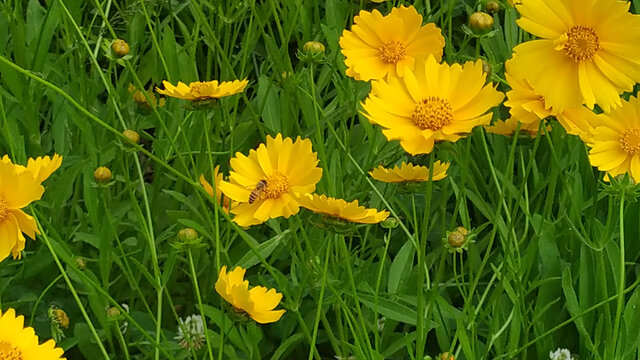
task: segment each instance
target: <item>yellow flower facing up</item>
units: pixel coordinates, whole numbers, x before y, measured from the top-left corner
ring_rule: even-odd
[[[637,49],[637,45],[640,41],[640,17],[629,12],[630,2],[614,0],[526,0],[516,7],[522,17],[516,21],[521,28],[540,38],[520,44],[513,49],[517,55],[512,67],[519,73],[524,74],[527,80],[538,93],[544,96],[547,103],[559,112],[585,104],[592,110],[596,103],[606,112],[621,104],[619,94],[623,92],[632,90],[634,84],[640,81],[640,53]]]
[[[322,170],[318,165],[317,154],[312,151],[311,140],[298,138],[294,141],[290,138],[284,138],[279,134],[274,138],[267,136],[266,145],[262,144],[255,150],[250,150],[248,157],[238,152],[235,157],[230,160],[230,165],[233,170],[230,174],[230,181],[221,181],[219,188],[225,196],[236,202],[230,211],[235,215],[233,221],[242,226],[248,226],[262,223],[271,218],[288,217],[299,212],[299,205],[295,197],[314,192],[317,184],[322,176]]]
[[[242,92],[248,84],[248,79],[236,80],[228,82],[219,82],[216,80],[204,82],[192,82],[188,85],[179,81],[176,87],[167,81],[163,81],[164,90],[156,87],[156,91],[161,94],[172,97],[192,101],[198,101],[216,99],[236,94]]]
[[[629,101],[623,101],[621,106],[615,109],[609,114],[601,114],[602,120],[593,130],[589,139],[590,150],[589,155],[591,165],[613,177],[621,174],[628,173],[636,183],[640,182],[640,100],[632,96]]]
[[[486,75],[483,71],[482,61],[468,62],[463,65],[439,64],[432,55],[425,62],[416,64],[415,71],[406,70],[403,77],[373,82],[371,92],[363,104],[364,114],[370,122],[384,127],[383,133],[389,141],[398,140],[405,151],[413,155],[432,152],[435,141],[456,141],[471,131],[475,126],[488,124],[493,116],[487,111],[502,101],[504,94],[495,90],[491,84],[485,86]]]
[[[440,30],[432,23],[422,26],[422,17],[413,6],[405,7],[393,8],[389,15],[383,16],[377,9],[370,12],[362,10],[354,19],[354,23],[350,31],[344,30],[339,41],[347,68],[346,74],[354,79],[368,81],[374,79],[381,79],[388,75],[391,77],[404,74],[405,69],[412,69],[417,58],[426,59],[430,54],[440,61],[442,56],[445,42]]]
[[[510,119],[496,121],[493,125],[485,126],[485,130],[490,133],[491,133],[509,136],[514,134],[517,128],[518,124],[520,124],[520,134],[526,134],[532,138],[534,138],[538,135],[538,131],[540,127],[540,122],[543,121],[539,119],[533,122],[529,123],[523,123],[518,121],[515,117],[508,118]],[[546,126],[547,132],[552,130],[550,126]],[[539,133],[543,136],[545,134],[544,130]]]
[[[389,183],[412,182],[420,182],[429,181],[429,169],[425,166],[417,166],[410,163],[408,164],[403,162],[399,168],[397,165],[392,168],[385,168],[381,165],[368,173],[376,180]],[[432,180],[436,181],[444,179],[447,175],[447,170],[449,169],[450,163],[443,163],[440,161],[434,161]]]
[[[273,323],[279,320],[285,312],[285,310],[273,310],[280,302],[282,298],[282,294],[278,293],[275,289],[268,289],[261,286],[257,286],[249,289],[249,282],[244,279],[246,270],[240,267],[237,267],[228,273],[226,265],[221,268],[218,279],[215,284],[215,288],[218,294],[234,307],[236,311],[245,313],[255,321],[261,324]]]
[[[54,340],[49,340],[39,345],[38,337],[32,327],[24,327],[24,317],[20,316],[16,317],[15,309],[9,309],[3,313],[0,309],[0,359],[5,360],[66,360],[62,356],[64,351],[60,348],[57,348]]]
[[[389,211],[379,211],[375,209],[362,207],[358,205],[358,201],[348,202],[342,199],[338,199],[316,194],[305,194],[298,199],[301,206],[310,210],[316,213],[322,214],[337,218],[351,222],[370,224],[378,223],[385,220],[389,215]]]
[[[221,182],[223,179],[223,174],[219,172],[220,165],[217,165],[214,169],[214,181],[216,192],[216,198],[219,203],[222,197],[222,193],[219,187]],[[208,182],[203,173],[198,180],[205,190],[209,195],[209,196],[213,197],[213,186]],[[229,213],[230,203],[228,197],[225,197],[221,205],[223,210],[227,213]]]
[[[11,253],[14,259],[21,257],[21,252],[25,247],[26,240],[22,233],[35,240],[35,235],[39,233],[35,219],[21,210],[34,201],[39,200],[44,192],[44,188],[37,177],[28,169],[21,166],[15,166],[9,161],[4,160],[0,162],[0,262],[10,255]]]

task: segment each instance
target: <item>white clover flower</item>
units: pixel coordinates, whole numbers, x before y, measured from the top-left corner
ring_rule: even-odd
[[[199,315],[192,315],[184,319],[179,319],[178,333],[175,338],[181,347],[188,350],[196,349],[197,350],[201,348],[205,340],[204,327],[202,317]]]
[[[552,360],[572,360],[574,359],[568,349],[561,348],[557,348],[555,352],[550,352],[549,355],[549,359]]]

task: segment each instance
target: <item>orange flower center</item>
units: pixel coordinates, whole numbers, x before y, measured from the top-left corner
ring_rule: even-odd
[[[445,126],[451,123],[453,119],[453,114],[452,116],[453,109],[447,100],[431,96],[421,100],[417,105],[411,117],[415,124],[420,128],[424,130],[429,129],[435,131],[439,131]]]
[[[380,49],[380,57],[382,61],[388,64],[395,64],[404,58],[406,54],[406,48],[404,44],[398,41],[389,41],[383,45]]]
[[[12,346],[12,344],[6,341],[0,341],[0,359],[3,360],[23,360],[22,352],[16,347]]]
[[[206,96],[205,91],[206,93],[207,87],[205,82],[193,82],[189,84],[191,94],[197,97],[201,97]]]
[[[629,129],[625,131],[620,140],[620,144],[622,149],[632,156],[636,154],[640,149],[640,128],[635,128],[633,129]]]
[[[579,62],[591,59],[600,47],[599,38],[592,28],[584,26],[574,26],[563,35],[563,40],[566,34],[566,40],[562,49],[568,57],[572,58],[575,62]]]
[[[6,201],[2,199],[0,199],[0,222],[2,222],[6,217],[8,213],[8,209]],[[0,358],[0,359],[4,360],[1,358]]]
[[[288,178],[284,175],[278,172],[277,172],[267,179],[267,184],[263,192],[263,197],[272,199],[277,198],[289,190],[289,182]]]

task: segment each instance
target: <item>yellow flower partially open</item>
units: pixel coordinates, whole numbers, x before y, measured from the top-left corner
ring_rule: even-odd
[[[636,183],[640,182],[640,100],[635,97],[631,97],[628,102],[623,100],[622,105],[614,110],[609,114],[601,114],[602,120],[591,132],[589,158],[591,165],[596,167],[601,171],[606,172],[608,176],[616,176],[625,173],[629,173]]]
[[[364,223],[369,224],[378,223],[385,220],[389,215],[389,211],[379,211],[375,209],[359,206],[357,200],[350,202],[343,200],[316,194],[307,194],[298,198],[300,205],[316,213],[322,214],[356,223]]]
[[[192,82],[187,85],[184,83],[179,81],[176,87],[167,81],[163,81],[164,90],[156,87],[157,92],[164,95],[185,100],[196,101],[211,99],[215,99],[232,95],[242,92],[248,84],[248,79],[236,80],[229,82],[219,82],[216,80],[204,82]]]
[[[456,141],[465,136],[476,126],[489,124],[493,115],[487,111],[502,101],[504,94],[495,90],[491,84],[485,85],[486,75],[483,71],[481,60],[460,65],[439,64],[431,55],[426,62],[416,64],[415,70],[406,70],[403,77],[373,82],[371,92],[363,104],[364,114],[370,122],[384,127],[383,133],[389,141],[400,140],[400,145],[411,155],[430,153],[436,141]]]
[[[25,170],[29,171],[32,176],[40,183],[44,182],[51,174],[61,166],[63,156],[54,153],[53,157],[46,156],[42,157],[38,157],[35,159],[29,157],[26,167],[18,164],[14,164],[7,154],[0,160],[5,163],[13,164],[16,169],[17,175],[22,175]]]
[[[215,288],[218,294],[234,307],[235,310],[243,312],[260,324],[272,323],[278,321],[286,311],[284,310],[273,310],[280,302],[283,294],[277,293],[275,289],[268,289],[261,286],[257,286],[249,289],[249,282],[244,279],[246,270],[238,266],[228,274],[226,265],[221,268],[218,279],[215,284]]]
[[[429,169],[425,166],[418,166],[408,163],[403,162],[399,168],[397,165],[392,168],[385,168],[381,165],[368,173],[376,180],[389,183],[410,182],[423,182],[429,180]],[[447,175],[447,170],[449,169],[450,163],[443,163],[440,161],[434,161],[432,180],[434,181],[443,180]]]
[[[0,359],[15,360],[66,360],[62,356],[64,351],[60,348],[57,348],[54,340],[49,340],[39,345],[38,337],[33,328],[24,326],[24,317],[20,316],[16,317],[15,309],[9,308],[3,315],[0,309]]]
[[[220,165],[217,165],[214,169],[214,182],[216,190],[216,198],[219,203],[222,197],[222,193],[219,187],[220,183],[223,179],[223,174],[219,172]],[[209,196],[213,197],[213,189],[212,185],[208,182],[203,173],[198,180],[205,190],[209,195]],[[222,203],[222,209],[227,213],[229,212],[230,202],[228,197],[225,197]]]
[[[280,133],[274,138],[267,136],[266,145],[262,144],[255,150],[250,150],[248,157],[238,152],[230,161],[230,165],[233,170],[230,174],[230,181],[221,181],[219,187],[222,192],[233,201],[238,203],[232,207],[231,211],[235,216],[233,221],[242,226],[248,226],[263,223],[270,218],[287,217],[299,212],[299,205],[296,196],[313,192],[322,175],[322,170],[318,165],[317,154],[312,151],[311,140],[298,138],[294,141],[290,138],[283,138]]]
[[[431,54],[440,62],[445,42],[440,30],[432,23],[422,26],[422,17],[413,6],[393,8],[389,15],[383,16],[377,9],[370,12],[363,10],[354,18],[354,23],[350,31],[344,30],[339,42],[348,68],[346,74],[354,79],[368,81],[374,79],[381,79],[388,75],[393,76],[404,74],[405,69],[413,69],[416,59],[420,58],[424,60]]]
[[[540,38],[517,45],[513,50],[517,55],[512,64],[515,71],[524,75],[533,88],[544,97],[547,104],[559,112],[586,104],[591,110],[596,103],[606,112],[621,104],[619,94],[625,91],[631,91],[635,83],[640,82],[640,51],[636,48],[640,40],[640,17],[629,12],[630,2],[613,0],[527,0],[516,6],[521,16],[517,21],[519,27]]]

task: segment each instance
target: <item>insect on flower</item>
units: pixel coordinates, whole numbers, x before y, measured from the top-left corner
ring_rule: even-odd
[[[260,180],[252,190],[249,196],[249,201],[248,199],[249,204],[253,204],[260,196],[266,187],[267,185],[267,181],[263,179],[264,180]]]

